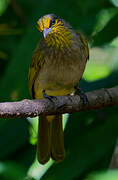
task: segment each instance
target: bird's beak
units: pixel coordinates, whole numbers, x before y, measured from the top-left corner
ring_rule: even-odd
[[[48,28],[45,28],[43,30],[43,35],[45,39],[47,35],[51,32],[52,28],[51,27],[47,29]]]

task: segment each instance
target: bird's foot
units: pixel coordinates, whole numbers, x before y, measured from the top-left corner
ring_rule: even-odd
[[[84,105],[88,104],[88,99],[86,95],[82,89],[76,86],[74,87],[75,89],[75,93],[73,94],[78,95],[79,95],[81,100],[82,100],[83,104]]]
[[[51,96],[46,94],[45,90],[42,91],[43,97],[49,99],[54,105],[57,99],[57,97],[55,96]],[[58,105],[58,102],[57,104],[59,109],[63,108],[65,104],[63,103]]]
[[[48,99],[52,102],[54,103],[53,99],[57,97],[53,96],[51,96],[46,94],[45,90],[42,91],[43,97]]]

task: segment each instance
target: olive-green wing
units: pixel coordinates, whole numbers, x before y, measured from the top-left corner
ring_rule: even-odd
[[[42,51],[41,44],[39,44],[35,50],[33,55],[32,58],[30,65],[28,78],[29,82],[29,87],[30,93],[33,99],[34,97],[35,99],[34,89],[34,85],[37,75],[39,75],[39,73],[45,61],[45,59]]]
[[[87,41],[83,34],[79,32],[76,33],[79,35],[79,36],[81,40],[84,45],[85,50],[86,60],[90,59],[89,58],[89,50]]]

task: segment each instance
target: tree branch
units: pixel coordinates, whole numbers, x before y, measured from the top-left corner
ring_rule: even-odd
[[[116,87],[108,89],[102,89],[86,93],[88,100],[88,104],[84,105],[83,104],[83,103],[79,96],[77,95],[71,96],[73,95],[65,96],[58,96],[53,98],[53,102],[46,98],[38,100],[28,100],[26,99],[21,101],[15,102],[6,102],[0,103],[0,118],[4,118],[23,117],[34,117],[41,114],[49,115],[52,114],[65,113],[69,113],[83,111],[87,110],[100,109],[104,107],[108,107],[118,105],[118,86],[116,86]]]

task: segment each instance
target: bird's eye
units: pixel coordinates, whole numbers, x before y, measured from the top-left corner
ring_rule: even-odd
[[[55,19],[52,19],[50,23],[50,27],[55,24]]]

